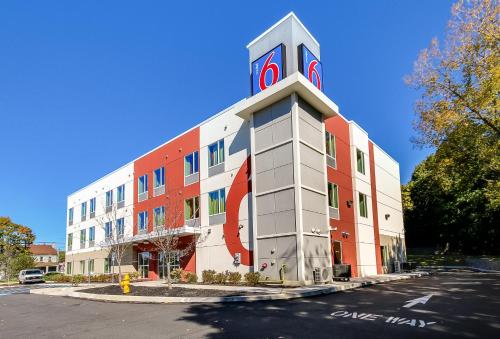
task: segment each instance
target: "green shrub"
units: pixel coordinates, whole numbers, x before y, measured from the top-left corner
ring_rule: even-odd
[[[85,276],[81,275],[75,275],[71,277],[73,278],[72,279],[71,281],[73,285],[77,286],[81,283],[85,281]]]
[[[217,273],[214,278],[215,279],[215,283],[220,284],[225,284],[228,278],[228,271],[225,272]]]
[[[43,278],[45,282],[46,281],[55,281],[61,276],[63,276],[63,274],[58,272],[52,272],[45,274]]]
[[[67,283],[71,282],[72,277],[67,275],[61,274],[57,275],[55,275],[49,280],[51,280],[58,283]]]
[[[251,285],[256,285],[259,283],[260,277],[261,276],[259,272],[249,272],[244,275],[244,277],[246,282]]]
[[[216,272],[213,270],[205,270],[203,271],[202,272],[202,279],[203,283],[212,284],[215,282],[215,278]]]
[[[228,272],[228,281],[232,284],[238,284],[241,280],[242,276],[241,273],[237,272]]]
[[[182,281],[183,276],[184,272],[182,269],[179,268],[177,269],[172,270],[170,274],[171,278],[177,281]]]
[[[196,274],[192,272],[185,272],[183,280],[184,280],[188,283],[196,283],[198,279]]]

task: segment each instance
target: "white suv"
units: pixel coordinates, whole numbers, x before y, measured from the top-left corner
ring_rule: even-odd
[[[24,270],[20,271],[18,278],[20,284],[22,284],[30,282],[43,282],[43,273],[41,270],[37,269],[26,269],[28,270]]]

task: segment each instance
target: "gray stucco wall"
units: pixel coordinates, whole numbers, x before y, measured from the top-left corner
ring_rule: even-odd
[[[286,276],[288,280],[297,280],[297,250],[296,231],[295,208],[294,180],[292,134],[291,106],[291,98],[288,97],[254,114],[255,152],[255,164],[253,168],[256,182],[257,226],[258,266],[262,274],[272,279],[280,279],[280,269],[283,263],[287,265]],[[264,262],[268,267],[261,269]]]
[[[304,258],[304,272],[305,280],[313,280],[313,272],[315,268],[320,268],[324,279],[331,274],[329,238],[328,236],[329,228],[327,214],[327,193],[326,172],[324,148],[323,116],[300,97],[298,102],[300,154],[302,209],[303,246]]]

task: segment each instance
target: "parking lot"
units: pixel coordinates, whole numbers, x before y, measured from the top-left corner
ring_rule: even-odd
[[[225,337],[230,338],[386,338],[393,337],[416,338],[445,338],[449,337],[478,338],[498,338],[500,333],[500,274],[492,274],[468,272],[439,272],[426,277],[387,283],[318,297],[290,300],[248,303],[216,304],[182,304],[160,305],[104,303],[57,297],[20,294],[0,297],[0,338],[59,338],[63,337],[82,338],[128,338],[132,337],[171,338]]]
[[[12,295],[17,294],[29,294],[31,289],[48,288],[55,287],[68,286],[72,286],[70,285],[64,285],[58,284],[59,285],[54,285],[39,283],[37,284],[13,285],[14,286],[0,286],[0,297]]]

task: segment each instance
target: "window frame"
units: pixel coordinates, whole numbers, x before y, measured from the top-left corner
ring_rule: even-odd
[[[359,216],[364,218],[368,218],[368,208],[367,195],[363,193],[359,192],[358,193],[358,198],[359,212]],[[365,211],[364,212],[364,213],[361,212]]]
[[[226,213],[226,199],[225,188],[222,188],[208,193],[208,208],[209,216],[217,215]],[[215,213],[212,212],[211,204],[212,200],[212,194],[217,194],[217,198],[213,200],[217,200],[217,212]],[[223,192],[224,197],[222,202],[221,196],[221,192]],[[223,208],[220,207],[222,206]]]
[[[159,206],[153,209],[153,226],[156,227],[160,227],[165,226],[165,207],[163,206]],[[161,217],[162,214],[163,216],[163,223],[158,225],[157,220],[158,222],[157,218]],[[159,215],[157,215],[157,211],[159,211]]]
[[[339,197],[338,184],[332,182],[328,182],[328,205],[329,207],[338,209],[339,207]],[[330,192],[334,193],[333,194],[333,196],[331,196]],[[330,186],[332,189],[332,191],[330,191]],[[336,205],[335,207],[335,203],[336,201]],[[333,201],[333,205],[332,203]]]
[[[184,200],[184,220],[187,221],[199,219],[200,215],[200,201],[199,196],[195,196]],[[192,204],[194,213],[192,213],[193,217],[191,218],[187,218],[187,212],[186,214],[187,205],[188,201],[193,201]]]
[[[148,193],[149,190],[148,185],[148,175],[147,173],[142,175],[137,179],[137,194],[140,195],[146,193]],[[143,179],[143,183],[142,184],[144,188],[144,189],[141,193],[141,179]]]
[[[86,218],[87,214],[87,201],[81,203],[81,219]]]
[[[117,187],[117,203],[124,202],[125,200],[125,184],[123,184]],[[122,200],[120,200],[120,196],[122,196]]]
[[[94,259],[89,259],[87,265],[87,270],[89,274],[94,274],[95,272],[95,264]]]
[[[138,232],[140,232],[147,231],[148,225],[148,211],[146,210],[147,211],[142,211],[138,213],[138,222],[137,226]],[[144,222],[144,226],[142,227],[141,228],[141,223],[142,219]],[[141,213],[144,217],[142,218],[141,217]]]
[[[223,138],[207,146],[208,152],[208,168],[210,168],[221,164],[225,162],[225,145],[224,138]],[[217,159],[214,159],[212,164],[211,151],[211,147],[214,147],[212,146],[216,146],[216,150],[215,154]]]
[[[105,198],[105,207],[112,207],[113,203],[113,189],[106,191]]]
[[[187,177],[194,174],[199,173],[199,151],[195,151],[188,154],[184,157],[184,177]],[[190,165],[193,170],[188,173],[187,172],[188,157],[189,157],[192,156],[192,163],[190,163]]]
[[[68,251],[72,251],[73,239],[73,233],[68,233],[67,238],[67,245]]]
[[[153,189],[165,186],[165,167],[163,166],[158,168],[153,171]],[[157,171],[160,170],[161,180],[161,184],[157,185]]]
[[[80,248],[85,248],[87,235],[86,229],[82,229],[81,231],[80,229]]]
[[[108,240],[112,238],[113,234],[113,228],[112,221],[107,221],[109,222],[105,222],[105,240]],[[108,225],[109,227],[109,232],[108,229]]]
[[[334,159],[336,159],[336,136],[330,132],[329,131],[325,131],[325,145],[326,155]],[[330,154],[330,149],[327,148],[329,142],[332,147],[333,145],[333,155]]]
[[[89,208],[89,212],[91,213],[95,213],[96,209],[96,198],[94,197],[95,198],[91,198],[90,201],[89,206],[90,204]]]
[[[364,175],[366,174],[365,157],[365,153],[361,150],[358,148],[356,148],[356,166],[357,172],[358,172]]]
[[[89,226],[89,245],[91,242],[95,242],[95,226],[91,226],[90,228]]]
[[[72,207],[68,209],[68,221],[71,225],[73,223],[74,219],[74,207]]]
[[[122,237],[124,236],[125,228],[125,218],[123,217],[116,219],[115,225],[117,236]]]

